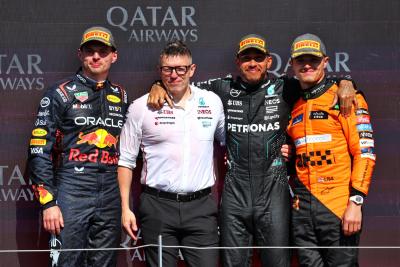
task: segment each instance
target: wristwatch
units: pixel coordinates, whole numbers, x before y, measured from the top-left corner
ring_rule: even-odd
[[[358,205],[362,205],[364,201],[364,198],[362,196],[358,195],[353,195],[355,196],[352,196],[348,199]]]

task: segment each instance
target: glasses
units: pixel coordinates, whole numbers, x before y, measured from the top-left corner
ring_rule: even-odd
[[[169,66],[164,66],[160,67],[161,72],[166,75],[171,75],[175,69],[176,74],[182,76],[186,74],[192,65],[191,63],[190,65],[184,66],[177,66],[173,67]]]

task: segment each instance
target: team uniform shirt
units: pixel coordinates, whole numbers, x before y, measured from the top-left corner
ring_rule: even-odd
[[[306,93],[295,105],[291,114],[291,120],[288,127],[288,133],[293,139],[296,149],[296,171],[301,184],[320,202],[339,218],[341,218],[347,206],[352,191],[362,195],[367,195],[375,162],[374,144],[373,133],[367,104],[362,94],[357,94],[358,109],[352,112],[350,118],[344,118],[337,108],[329,108],[339,87],[325,81],[312,89],[312,93]],[[295,203],[296,209],[306,208],[301,203]]]
[[[214,185],[215,180],[213,164],[213,145],[214,135],[221,144],[225,144],[225,132],[223,107],[220,98],[212,92],[201,90],[194,86],[190,86],[191,94],[184,108],[175,106],[172,110],[167,104],[161,110],[153,110],[147,107],[147,94],[134,101],[129,108],[126,122],[122,130],[120,142],[120,157],[118,165],[132,169],[136,167],[136,159],[140,148],[143,153],[143,166],[141,178],[141,183],[159,190],[170,192],[194,192]]]

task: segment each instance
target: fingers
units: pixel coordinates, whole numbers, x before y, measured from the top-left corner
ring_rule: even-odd
[[[338,101],[338,97],[336,93],[334,96],[334,98],[331,104],[330,109],[333,109],[334,107],[337,103]]]
[[[57,206],[53,206],[43,211],[43,225],[45,230],[52,234],[56,234],[56,235],[60,234],[61,231],[64,226],[64,222],[62,214],[60,208]]]
[[[343,232],[345,236],[349,236],[354,234],[360,231],[361,229],[361,221],[359,220],[354,220],[344,219],[343,222]]]
[[[137,237],[134,232],[138,231],[137,230],[136,218],[134,214],[130,211],[123,213],[122,217],[122,221],[123,227],[126,232],[133,240],[137,240]]]
[[[352,104],[353,102],[353,98],[343,98],[345,99],[340,99],[340,110],[344,117],[349,117],[351,113]]]

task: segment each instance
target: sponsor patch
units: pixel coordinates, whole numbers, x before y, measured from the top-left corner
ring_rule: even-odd
[[[303,114],[301,114],[297,116],[292,120],[292,126],[293,126],[303,121]]]
[[[230,95],[233,97],[238,97],[240,95],[241,91],[236,89],[231,89],[230,91]]]
[[[209,121],[202,121],[202,126],[205,128],[211,127],[211,122]]]
[[[230,113],[243,113],[243,110],[228,109],[227,108],[227,112]]]
[[[368,138],[371,139],[373,138],[373,133],[371,132],[365,131],[361,131],[360,133],[359,131],[359,135],[360,139]]]
[[[275,94],[275,84],[272,84],[272,85],[268,87],[267,91],[267,95],[269,95],[270,96]]]
[[[275,105],[280,103],[280,99],[279,98],[275,98],[273,99],[265,99],[265,105]]]
[[[71,85],[73,86],[65,86],[65,88],[69,91],[76,91],[76,84]]]
[[[332,141],[332,138],[331,134],[325,134],[321,135],[309,135],[295,140],[294,142],[296,147],[306,144],[313,143],[319,143],[328,142]]]
[[[57,88],[56,91],[59,95],[64,103],[66,103],[68,101],[67,98],[61,90],[60,88]]]
[[[361,148],[361,153],[364,154],[362,153],[367,153],[374,154],[375,152],[374,153],[374,148],[373,147],[369,147],[367,148]]]
[[[88,92],[76,92],[78,93],[74,93],[75,98],[81,102],[83,102],[87,100],[88,98]]]
[[[278,110],[278,106],[266,106],[265,109],[266,109],[266,113],[270,114],[273,113],[277,112]]]
[[[373,132],[371,124],[359,124],[356,126],[358,131],[360,132],[362,131],[366,131]]]
[[[372,139],[360,139],[359,142],[361,148],[368,147],[374,147],[374,140]]]
[[[320,43],[316,41],[312,40],[303,40],[294,44],[294,51],[296,51],[300,49],[306,48],[310,48],[319,50],[320,48]]]
[[[357,124],[369,124],[370,122],[370,116],[364,115],[359,115],[361,116],[357,116],[356,121],[357,119]]]
[[[46,136],[47,135],[47,131],[45,129],[39,128],[37,128],[33,130],[32,133],[33,136],[38,137]]]
[[[204,98],[205,97],[200,97],[199,100],[199,106],[205,106],[206,104]]]
[[[40,117],[45,117],[50,115],[50,111],[47,109],[46,110],[40,111],[38,112],[37,116]]]
[[[47,140],[45,139],[40,139],[32,138],[30,141],[30,145],[33,146],[45,146],[47,142]]]
[[[111,147],[114,146],[114,148],[117,148],[118,136],[115,137],[104,129],[97,129],[99,130],[85,134],[82,132],[79,133],[79,141],[77,141],[77,144],[82,144],[87,143],[90,145],[94,145],[99,148]]]
[[[254,124],[246,125],[248,124],[240,124],[228,123],[227,126],[228,131],[233,132],[245,133],[252,132],[265,132],[269,131],[278,130],[280,129],[280,125],[278,121],[274,123]]]
[[[367,109],[361,108],[356,110],[356,115],[369,115],[369,113]]]
[[[114,95],[107,95],[107,100],[113,103],[117,103],[121,102],[121,99],[118,97]]]
[[[309,118],[312,119],[328,119],[328,113],[325,111],[311,111]]]
[[[31,154],[43,154],[43,148],[41,147],[31,147],[30,150]]]
[[[41,107],[44,108],[48,106],[49,106],[50,102],[50,99],[47,97],[45,97],[41,99],[40,104]]]
[[[275,120],[280,118],[279,114],[274,114],[276,115],[271,115],[267,116],[269,115],[264,116],[264,120]]]
[[[242,106],[242,101],[240,100],[230,100],[230,98],[227,102],[228,106]]]

